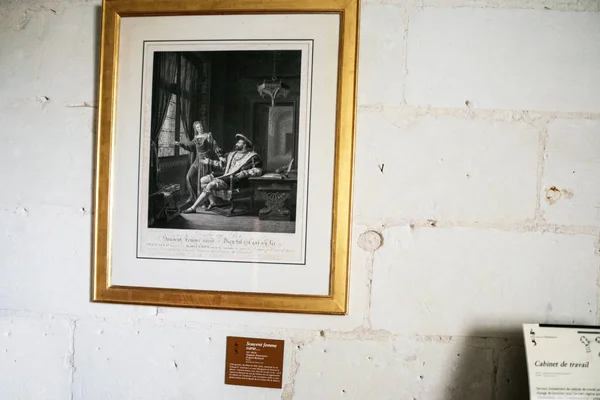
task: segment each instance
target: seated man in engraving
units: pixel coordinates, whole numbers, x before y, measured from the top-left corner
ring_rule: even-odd
[[[252,142],[242,134],[236,134],[237,141],[233,151],[227,154],[225,158],[220,158],[217,162],[206,158],[200,162],[224,169],[223,175],[216,177],[211,173],[202,177],[201,182],[202,192],[191,207],[183,211],[183,213],[195,213],[196,208],[209,200],[209,205],[206,210],[210,210],[216,203],[215,192],[229,189],[229,183],[232,178],[234,182],[241,182],[253,176],[260,176],[262,173],[262,161],[258,154],[251,150],[253,146]]]

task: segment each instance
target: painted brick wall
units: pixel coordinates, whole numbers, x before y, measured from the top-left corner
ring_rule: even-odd
[[[515,400],[528,398],[520,324],[524,322],[599,323],[600,280],[600,2],[593,0],[402,0],[367,1],[362,8],[362,22],[350,311],[347,317],[261,314],[93,304],[89,302],[93,144],[100,8],[97,1],[2,0],[0,4],[0,162],[0,399],[320,399]],[[224,344],[226,335],[263,336],[287,340],[283,391],[223,386]]]

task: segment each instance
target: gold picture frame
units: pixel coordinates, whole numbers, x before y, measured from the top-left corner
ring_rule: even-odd
[[[357,78],[358,43],[360,2],[356,0],[268,0],[254,1],[232,0],[227,1],[215,0],[192,1],[188,0],[103,0],[102,30],[96,154],[94,222],[93,235],[93,264],[92,301],[112,303],[256,311],[343,315],[347,313],[352,194]],[[290,15],[308,16],[333,15],[339,19],[337,65],[337,79],[335,83],[334,128],[334,154],[331,154],[332,174],[331,226],[328,267],[328,293],[316,294],[281,293],[248,291],[175,288],[168,285],[126,285],[114,282],[113,260],[116,256],[113,247],[117,240],[115,224],[122,220],[114,215],[113,207],[117,204],[114,180],[122,175],[117,157],[119,118],[125,118],[124,114],[117,115],[119,76],[123,69],[119,58],[123,20],[141,17],[166,18],[193,16],[209,17],[230,15],[243,17],[259,15],[281,16]],[[247,268],[258,268],[255,263]]]

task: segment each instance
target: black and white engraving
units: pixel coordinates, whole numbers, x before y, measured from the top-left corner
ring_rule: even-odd
[[[307,168],[299,152],[299,139],[308,131],[300,132],[301,84],[302,50],[229,50],[225,48],[217,51],[158,51],[153,53],[150,135],[150,143],[147,228],[154,229],[272,233],[291,234],[297,232],[298,176]]]

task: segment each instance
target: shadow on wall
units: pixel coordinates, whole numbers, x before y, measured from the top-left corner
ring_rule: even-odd
[[[525,350],[522,332],[514,330],[506,331],[476,330],[471,332],[468,337],[455,339],[459,344],[456,352],[453,356],[454,360],[446,363],[450,370],[443,400],[529,400],[528,381]]]

